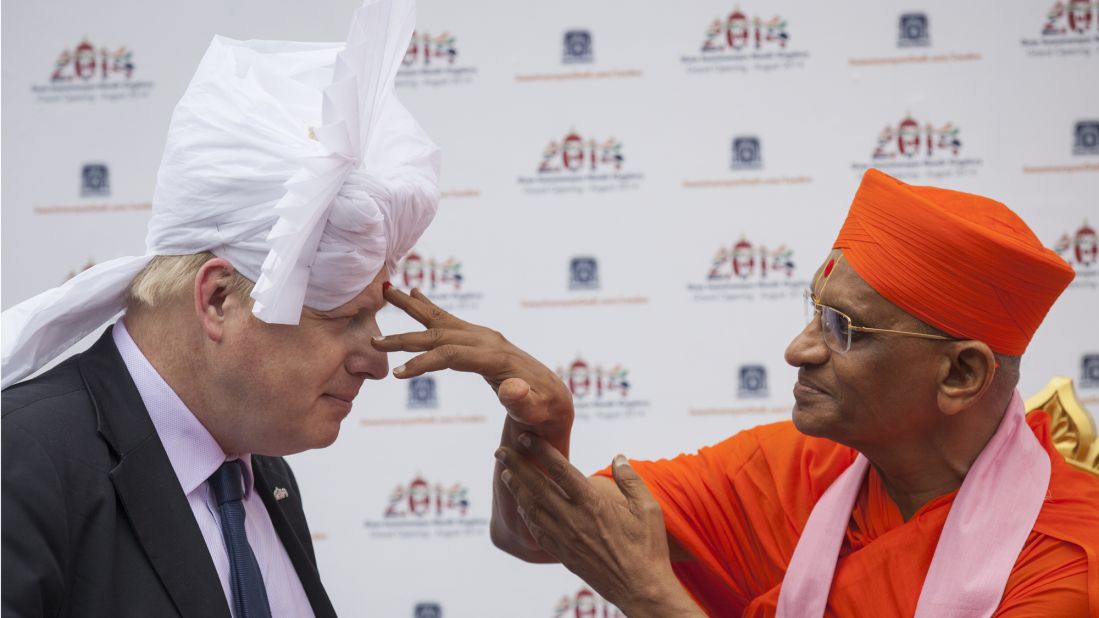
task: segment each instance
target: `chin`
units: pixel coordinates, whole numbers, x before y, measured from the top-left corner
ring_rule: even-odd
[[[336,440],[340,432],[341,422],[333,422],[330,426],[326,423],[326,427],[320,428],[313,434],[313,438],[310,442],[308,449],[314,449],[325,448],[332,445]]]
[[[830,415],[825,411],[820,410],[812,411],[795,403],[792,414],[792,421],[798,431],[808,436],[814,437],[829,438],[834,432],[829,430],[833,423]]]

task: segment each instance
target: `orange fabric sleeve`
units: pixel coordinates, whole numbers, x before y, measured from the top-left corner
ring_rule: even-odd
[[[1032,533],[1010,576],[1002,602],[994,616],[998,618],[1018,618],[1034,616],[1093,616],[1089,611],[1088,576],[1088,562],[1086,554],[1080,547],[1037,533]]]

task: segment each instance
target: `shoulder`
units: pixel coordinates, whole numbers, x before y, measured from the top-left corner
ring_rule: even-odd
[[[1092,474],[1075,468],[1055,457],[1053,461],[1049,491],[1034,527],[1035,531],[1058,540],[1087,550],[1090,557],[1099,556],[1099,478]],[[1099,568],[1099,561],[1095,561],[1092,568]]]
[[[52,369],[33,379],[24,381],[4,389],[2,393],[2,415],[5,422],[12,416],[23,416],[27,414],[26,408],[32,408],[38,411],[59,405],[58,400],[64,400],[73,394],[86,393],[86,387],[77,364],[76,356],[65,361]]]
[[[77,436],[95,435],[96,422],[94,405],[74,357],[36,378],[11,386],[2,392],[2,423],[5,448],[16,446],[8,438],[8,432],[31,436],[46,444]]]
[[[1089,607],[1099,599],[1091,599],[1096,593],[1094,582],[1095,578],[1094,549],[1088,550],[1074,543],[1042,533],[1036,529],[1028,538],[1009,577],[1001,604],[996,613],[996,617],[1022,616],[1095,616],[1095,612],[1089,613]]]
[[[73,357],[38,377],[5,389],[2,394],[2,430],[0,436],[3,452],[3,483],[29,482],[49,476],[55,477],[62,487],[97,487],[107,479],[106,474],[115,463],[112,449],[100,432],[96,404],[84,381],[77,357]]]

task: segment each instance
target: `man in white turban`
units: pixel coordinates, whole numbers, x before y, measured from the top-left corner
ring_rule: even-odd
[[[346,43],[320,44],[214,39],[173,115],[154,197],[145,255],[109,261],[3,313],[3,612],[21,616],[331,616],[335,614],[320,581],[296,482],[283,456],[332,443],[364,379],[380,379],[389,371],[385,355],[370,346],[388,274],[420,236],[437,209],[437,148],[393,95],[393,82],[415,25],[412,0],[368,0],[355,14]],[[20,382],[121,312],[123,316],[91,348],[31,380]]]

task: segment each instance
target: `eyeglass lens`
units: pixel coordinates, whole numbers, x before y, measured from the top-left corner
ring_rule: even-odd
[[[809,322],[818,316],[816,311],[820,310],[820,325],[826,345],[834,351],[845,352],[850,349],[850,324],[847,318],[830,307],[816,304],[809,293],[805,293],[806,305],[806,315]]]

